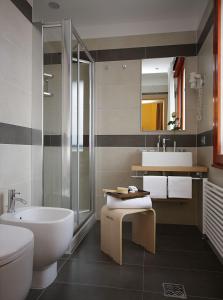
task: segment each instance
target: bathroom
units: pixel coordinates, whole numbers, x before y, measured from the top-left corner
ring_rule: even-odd
[[[183,1],[172,0],[92,1],[76,1],[0,0],[0,7],[0,167],[0,300],[99,299],[163,299],[167,297],[182,299],[223,299],[223,218],[223,159],[221,148],[221,97],[220,50],[221,33],[219,27],[221,0],[205,0]],[[151,216],[148,237],[149,247],[137,245],[141,235],[145,237],[146,230],[143,224],[138,231],[134,229],[135,216],[145,216],[147,212],[129,211],[121,224],[122,230],[106,227],[116,210],[107,211],[107,218],[103,219],[102,215],[109,196],[106,191],[132,186],[150,193]],[[177,180],[173,186],[174,191],[182,184],[185,195],[170,197],[170,181]],[[112,252],[120,241],[122,251],[116,260]],[[156,109],[156,113],[148,117],[148,105]],[[152,186],[145,188],[147,178]],[[164,197],[160,195],[164,181]],[[174,76],[178,69],[181,76]],[[156,115],[156,121],[148,123]],[[26,239],[27,246],[24,251],[24,243]]]

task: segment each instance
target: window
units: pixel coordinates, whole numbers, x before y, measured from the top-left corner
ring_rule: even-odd
[[[223,122],[222,118],[223,114],[223,97],[222,99],[223,91],[223,76],[222,67],[221,63],[223,54],[222,48],[223,38],[223,23],[222,19],[223,13],[223,0],[215,0],[215,6],[214,11],[215,15],[214,22],[214,42],[213,46],[214,54],[214,64],[213,85],[214,83],[213,89],[214,111],[213,134],[213,140],[214,144],[213,151],[213,165],[219,168],[223,168]]]

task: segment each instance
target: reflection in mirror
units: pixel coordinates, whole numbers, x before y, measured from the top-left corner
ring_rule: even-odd
[[[167,57],[169,58],[146,59],[142,61],[141,88],[142,95],[141,96],[141,127],[142,131],[167,130],[185,130],[185,70],[184,57]]]

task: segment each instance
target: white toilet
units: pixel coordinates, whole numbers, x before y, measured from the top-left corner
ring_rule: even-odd
[[[9,300],[24,300],[28,293],[31,286],[32,278],[33,256],[34,240],[33,233],[29,230],[24,228],[8,225],[4,225],[0,224],[0,299]]]

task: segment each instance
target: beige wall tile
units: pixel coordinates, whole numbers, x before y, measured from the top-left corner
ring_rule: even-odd
[[[211,30],[200,51],[198,57],[198,70],[204,78],[204,85],[202,93],[202,119],[198,124],[198,132],[201,132],[206,131],[212,129],[213,123],[213,31]]]
[[[205,10],[202,18],[198,28],[197,32],[198,40],[205,26],[209,16],[210,16],[210,14],[213,9],[214,1],[210,0],[208,2],[208,4]]]
[[[209,146],[211,147],[199,147],[198,150],[198,164],[207,166],[209,167],[209,171],[208,176],[209,180],[215,184],[219,185],[219,186],[223,187],[223,170],[221,169],[216,168],[212,166],[213,160],[213,147]]]
[[[130,172],[131,170],[131,165],[137,164],[141,164],[141,150],[140,148],[130,147],[97,147],[96,150],[96,165],[97,171],[101,171],[99,172],[106,171],[112,171],[116,172],[125,171]]]
[[[141,35],[129,36],[109,38],[90,39],[84,40],[89,50],[111,49],[126,48],[137,47],[160,46],[166,45],[185,44],[196,43],[196,32],[188,31],[190,32],[177,32],[169,33],[153,34]]]
[[[97,85],[96,90],[96,96],[98,101],[96,103],[96,109],[120,109],[124,110],[127,108],[134,108],[137,112],[140,108],[140,99],[141,95],[139,86],[140,87],[139,83],[132,82],[128,84],[103,84]]]
[[[97,62],[96,65],[96,85],[99,84],[105,85],[106,84],[118,85],[123,84],[136,84],[136,85],[140,83],[140,78],[139,74],[141,73],[141,61],[139,60],[128,60],[126,61],[117,61],[101,62]],[[127,67],[123,69],[123,65]]]
[[[12,2],[7,0],[0,0],[0,25],[1,29],[0,36],[0,68],[1,72],[0,77],[0,122],[8,123],[31,128],[32,89],[32,23],[28,21],[26,17],[22,14]],[[20,196],[27,200],[28,204],[31,204],[31,145],[12,145],[0,144],[0,197],[3,201],[5,210],[7,207],[7,195],[8,189],[15,189],[23,194]]]
[[[116,109],[108,110],[110,109],[97,110],[96,125],[96,134],[103,134],[107,135],[118,134],[140,134],[140,115],[139,110],[126,108],[125,110]]]

